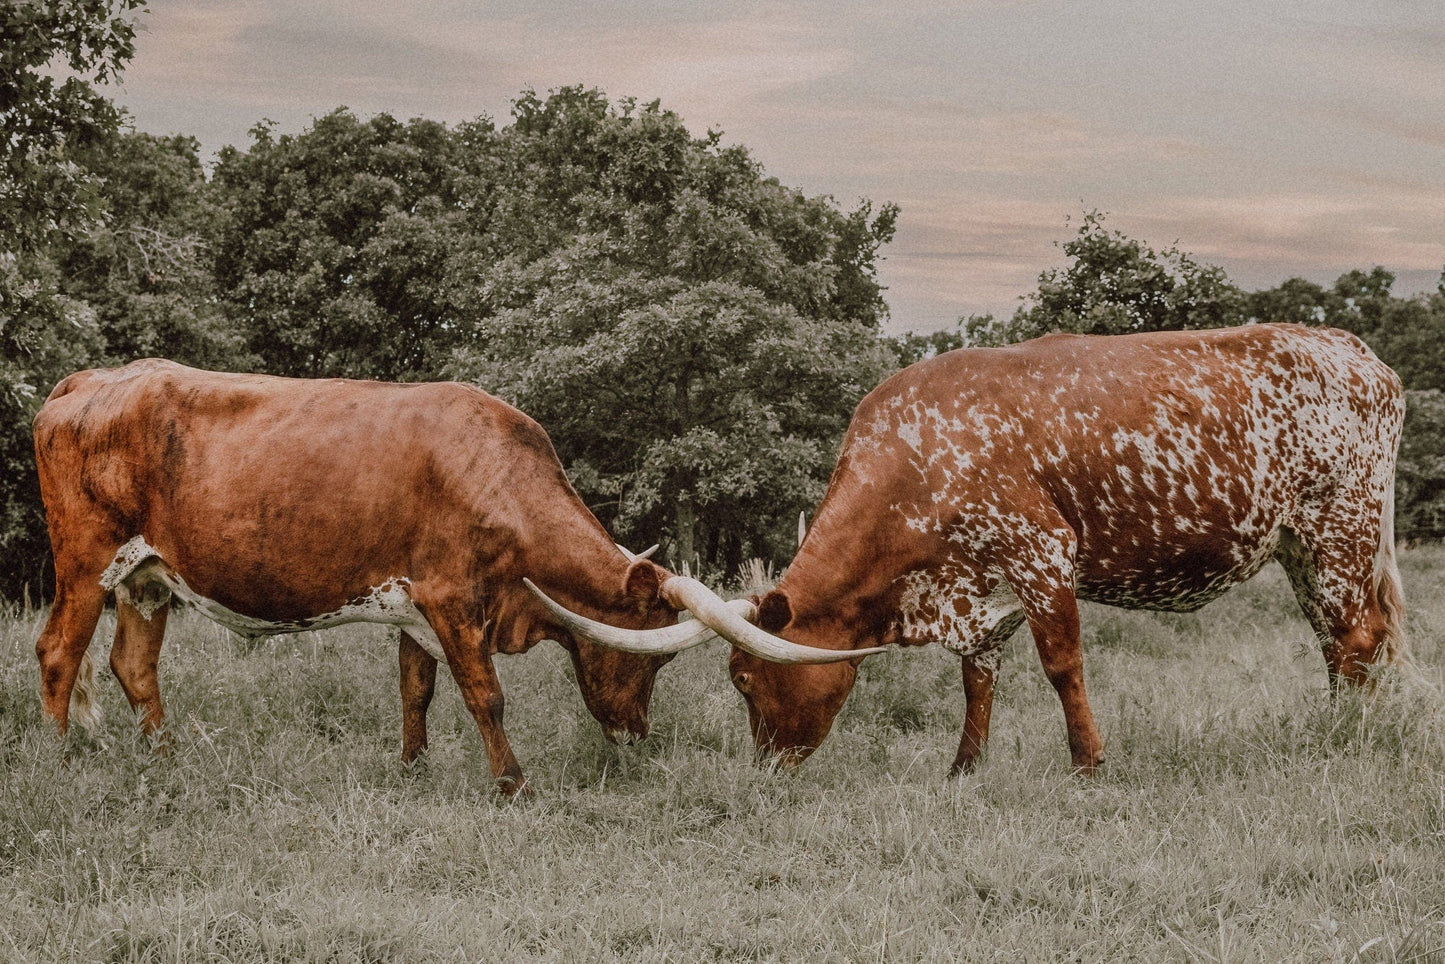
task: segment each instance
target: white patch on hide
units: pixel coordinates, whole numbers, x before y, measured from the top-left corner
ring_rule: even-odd
[[[405,577],[393,577],[336,610],[293,621],[271,621],[243,615],[193,591],[141,536],[136,536],[123,545],[100,579],[103,588],[116,591],[117,598],[134,606],[147,620],[174,594],[214,621],[244,636],[253,638],[327,628],[353,622],[364,622],[395,626],[408,633],[433,657],[445,663],[446,658],[438,638],[409,596],[410,580]]]
[[[912,571],[903,577],[903,590],[899,607],[903,635],[908,639],[937,641],[952,652],[967,656],[982,652],[991,641],[992,632],[1003,622],[1020,611],[1021,603],[1006,580],[997,572],[984,574],[981,586],[977,576],[944,566],[937,569]]]

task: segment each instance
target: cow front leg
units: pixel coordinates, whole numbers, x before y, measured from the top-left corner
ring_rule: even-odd
[[[480,627],[471,624],[449,625],[443,620],[431,619],[453,675],[468,708],[476,720],[489,757],[490,768],[499,791],[507,796],[514,796],[525,789],[525,779],[503,728],[504,702],[503,692],[489,653],[485,636]]]
[[[400,674],[400,687],[402,711],[402,762],[410,765],[428,749],[427,713],[434,694],[438,661],[404,631],[400,636],[398,651]]]
[[[987,743],[997,673],[1002,657],[1002,647],[1025,620],[1023,613],[1016,609],[1003,615],[975,646],[961,654],[962,671],[966,702],[963,731],[957,756],[950,770],[950,777],[972,772]]]
[[[1085,690],[1079,618],[1076,598],[1071,590],[1060,590],[1042,607],[1025,606],[1028,620],[1045,674],[1061,699],[1073,766],[1081,773],[1091,776],[1104,761],[1103,744],[1095,723]]]

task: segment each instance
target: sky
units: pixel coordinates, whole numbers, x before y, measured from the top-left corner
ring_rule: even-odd
[[[251,127],[264,117],[293,133],[334,108],[456,122],[485,114],[503,125],[519,92],[579,84],[646,101],[659,99],[696,133],[721,129],[726,143],[745,144],[771,177],[851,210],[864,198],[901,206],[897,236],[882,252],[891,330],[934,331],[974,312],[1010,315],[1044,270],[1065,263],[1060,248],[1086,210],[1104,211],[1107,225],[1160,248],[1175,244],[1252,290],[1296,276],[1327,284],[1345,271],[1382,265],[1397,274],[1396,294],[1433,290],[1445,266],[1445,5],[1436,0],[1200,0],[1179,5],[1140,0],[943,0],[718,2],[649,0],[487,2],[483,0],[152,0],[116,98],[143,131],[198,136],[206,157],[225,145],[246,146]]]

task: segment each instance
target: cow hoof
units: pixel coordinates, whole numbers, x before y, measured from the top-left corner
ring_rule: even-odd
[[[958,760],[953,763],[948,772],[948,779],[955,779],[972,774],[975,770],[978,762],[977,758],[970,758],[962,760]]]
[[[496,779],[495,783],[498,793],[506,799],[517,801],[524,801],[535,797],[535,792],[523,776],[504,776]]]

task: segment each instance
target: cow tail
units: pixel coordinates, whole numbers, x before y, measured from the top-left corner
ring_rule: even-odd
[[[1388,664],[1408,663],[1409,654],[1404,631],[1405,600],[1395,553],[1394,519],[1395,507],[1395,487],[1392,472],[1383,502],[1378,548],[1372,574],[1372,584],[1384,623],[1384,632],[1376,662]]]
[[[96,733],[103,718],[103,710],[96,698],[94,664],[88,650],[83,654],[71,695],[68,716],[69,720],[78,724],[92,735]]]

